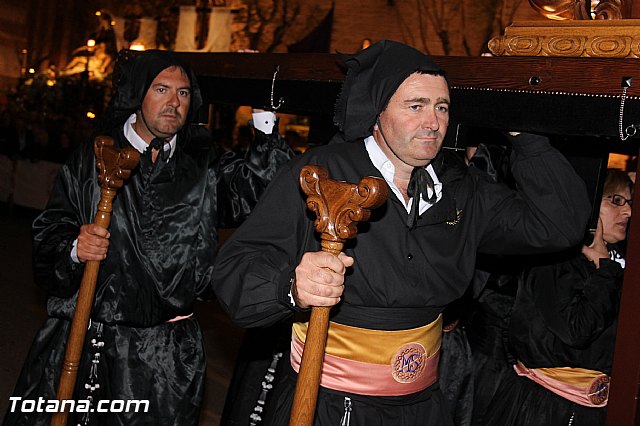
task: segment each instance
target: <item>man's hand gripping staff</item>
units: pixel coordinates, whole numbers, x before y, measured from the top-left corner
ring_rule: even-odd
[[[297,302],[303,307],[312,306],[311,315],[293,403],[290,425],[312,425],[314,417],[328,328],[330,307],[338,302],[342,293],[345,268],[353,264],[353,259],[341,253],[345,239],[355,238],[357,231],[357,222],[366,221],[370,218],[370,209],[378,207],[386,201],[388,189],[384,180],[372,177],[364,177],[358,185],[333,180],[328,178],[327,170],[317,166],[304,166],[300,174],[300,184],[307,197],[307,207],[316,213],[315,230],[321,234],[321,242],[322,252],[305,254],[296,270],[296,277],[300,277],[300,283],[296,283],[291,287]]]

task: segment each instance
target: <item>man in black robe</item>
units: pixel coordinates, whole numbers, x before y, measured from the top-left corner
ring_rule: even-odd
[[[195,76],[168,51],[146,51],[121,62],[118,72],[116,92],[96,133],[112,136],[117,148],[133,147],[142,153],[140,163],[114,199],[111,223],[108,232],[93,223],[100,194],[92,142],[85,143],[62,168],[46,210],[34,221],[34,279],[48,294],[48,321],[37,335],[13,395],[24,400],[54,400],[66,341],[86,260],[101,260],[94,304],[74,396],[75,401],[92,400],[91,413],[70,413],[72,424],[125,425],[151,424],[184,426],[198,424],[205,374],[205,357],[201,331],[193,312],[194,301],[212,297],[211,280],[217,244],[217,226],[233,226],[246,217],[278,167],[288,159],[292,152],[272,127],[275,116],[267,111],[259,126],[267,132],[256,130],[256,141],[243,157],[230,153],[220,154],[206,131],[190,124],[203,101]],[[48,425],[50,413],[20,412],[21,402],[6,414],[5,425]],[[117,413],[98,413],[96,409],[109,407],[109,400],[148,400],[139,413],[124,409]]]
[[[454,153],[440,150],[448,125],[450,97],[444,73],[428,56],[406,45],[383,40],[345,60],[348,71],[334,118],[340,129],[339,139],[346,141],[315,148],[288,163],[270,185],[250,218],[237,230],[218,255],[214,277],[215,290],[225,310],[242,326],[259,327],[281,322],[314,306],[333,306],[315,416],[315,425],[447,425],[452,424],[436,377],[444,307],[464,294],[473,276],[476,253],[526,253],[557,250],[579,242],[590,210],[585,185],[562,155],[544,137],[522,134],[513,137],[513,173],[521,189],[517,192],[490,180],[485,173],[467,167]],[[320,241],[298,183],[299,172],[306,163],[325,167],[332,179],[357,183],[365,176],[384,177],[390,189],[386,204],[373,211],[369,220],[338,257],[320,251]],[[274,387],[265,424],[287,425],[308,324],[303,320],[294,322],[289,372]]]

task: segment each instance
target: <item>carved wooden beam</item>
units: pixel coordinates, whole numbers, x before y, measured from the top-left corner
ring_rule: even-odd
[[[636,60],[619,58],[487,57],[437,57],[433,57],[447,72],[453,103],[452,117],[454,122],[477,126],[547,132],[557,134],[617,137],[623,78],[631,77],[631,85],[627,92],[624,125],[640,123],[640,69]],[[180,53],[181,57],[193,67],[197,75],[206,102],[240,105],[265,106],[269,104],[273,73],[278,65],[279,70],[275,84],[275,99],[283,97],[285,102],[280,111],[308,115],[331,115],[345,75],[340,66],[340,59],[335,54],[261,54],[239,53]]]
[[[274,89],[278,96],[288,97],[297,105],[304,109],[324,111],[326,104],[309,98],[315,86],[338,92],[345,75],[340,67],[340,60],[335,54],[257,54],[235,53],[179,53],[178,55],[192,66],[197,75],[206,100],[239,103],[254,99],[259,103],[268,104],[272,78],[276,66],[280,66]],[[601,58],[555,57],[531,57],[533,50],[530,55],[519,55],[515,57],[456,57],[434,56],[434,60],[446,70],[450,85],[455,89],[462,87],[486,90],[522,90],[536,92],[578,93],[589,96],[620,95],[621,76],[640,77],[637,61],[611,57]],[[640,97],[640,84],[629,87],[629,97]],[[301,92],[291,91],[296,84],[305,89]],[[322,99],[331,98],[329,104],[335,103],[335,97],[322,95]],[[636,30],[640,37],[640,19]]]
[[[488,45],[491,52],[497,56],[537,56],[570,57],[625,58],[640,58],[640,20],[632,19],[624,20],[606,20],[526,21],[514,23],[505,29],[505,34],[491,39]]]

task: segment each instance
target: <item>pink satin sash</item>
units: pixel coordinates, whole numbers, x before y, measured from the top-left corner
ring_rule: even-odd
[[[167,321],[168,322],[174,322],[186,319],[191,317],[195,314],[191,313],[189,315],[181,316],[177,316]]]
[[[565,367],[559,368],[549,368],[529,369],[520,362],[513,366],[519,376],[525,377],[539,384],[548,390],[568,400],[587,407],[603,407],[607,405],[608,400],[610,379],[608,375],[600,372],[586,369]]]
[[[397,396],[406,395],[426,389],[437,381],[441,332],[441,317],[429,326],[405,331],[383,331],[357,328],[334,323],[330,324],[328,341],[321,374],[321,387],[357,394],[375,396]],[[299,372],[304,346],[303,339],[306,335],[306,326],[299,324],[293,328],[290,359],[293,370]]]

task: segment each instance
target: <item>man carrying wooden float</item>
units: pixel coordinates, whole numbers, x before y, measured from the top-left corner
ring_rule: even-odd
[[[89,324],[79,364],[73,402],[89,401],[91,405],[69,413],[70,424],[111,425],[197,425],[205,380],[205,357],[200,327],[193,313],[195,299],[212,297],[211,280],[217,246],[217,225],[232,226],[246,217],[280,164],[288,160],[292,151],[272,128],[275,116],[271,113],[261,120],[262,131],[256,131],[256,140],[244,157],[219,152],[205,129],[191,125],[203,100],[194,74],[169,51],[148,51],[126,58],[119,64],[115,94],[96,134],[112,137],[116,148],[132,147],[141,153],[140,163],[113,200],[112,222],[108,230],[93,223],[100,194],[93,143],[84,144],[63,167],[46,210],[34,221],[34,279],[47,293],[49,318],[35,339],[13,395],[15,406],[7,412],[4,425],[47,425],[55,408],[57,386],[83,270],[87,262],[100,261]],[[26,401],[41,401],[49,410],[22,410]],[[133,410],[111,404],[138,401]]]
[[[223,247],[216,261],[214,288],[225,309],[238,324],[247,327],[268,326],[296,315],[292,333],[290,371],[276,382],[266,415],[265,424],[290,424],[343,425],[452,425],[440,388],[437,369],[444,307],[462,295],[471,281],[477,252],[520,254],[558,250],[580,243],[590,210],[585,185],[562,155],[543,137],[525,134],[509,137],[513,145],[513,173],[521,190],[514,191],[493,182],[479,171],[468,167],[454,153],[440,150],[449,123],[450,95],[444,72],[431,58],[412,48],[393,41],[381,41],[354,55],[344,57],[348,71],[334,118],[344,142],[311,149],[285,166],[271,184],[252,215]],[[372,210],[368,222],[363,223],[356,238],[348,241],[338,256],[323,251],[298,183],[301,170],[309,164],[325,168],[332,180],[356,183],[366,176],[382,177],[390,189],[387,203]],[[305,312],[318,307],[332,307],[324,357],[319,357],[320,387],[316,401],[304,401],[300,416],[297,394],[313,384],[295,382],[306,347],[311,346]]]

